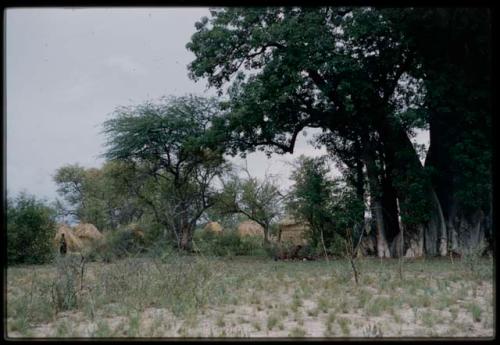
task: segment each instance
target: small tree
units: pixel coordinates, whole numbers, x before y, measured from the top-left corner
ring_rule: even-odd
[[[267,245],[269,242],[269,235],[271,223],[281,215],[282,211],[281,203],[282,205],[283,196],[274,177],[266,174],[265,178],[261,180],[251,176],[247,168],[244,168],[248,178],[241,178],[235,174],[229,175],[229,178],[223,181],[223,190],[218,198],[217,205],[217,210],[222,214],[232,214],[239,213],[260,224],[264,230],[264,240]]]
[[[333,201],[333,189],[334,185],[333,180],[329,179],[327,175],[329,171],[327,166],[325,157],[315,158],[306,157],[302,155],[295,161],[295,170],[292,172],[291,177],[294,183],[288,196],[287,204],[287,208],[294,217],[308,223],[311,229],[310,235],[312,244],[315,246],[320,242],[326,254],[326,246],[333,241],[335,225],[332,211]]]
[[[332,209],[335,222],[336,232],[342,234],[345,245],[345,255],[350,262],[353,272],[356,284],[359,284],[359,276],[360,272],[356,262],[359,246],[361,242],[364,230],[363,224],[360,221],[359,214],[364,212],[365,206],[360,199],[352,185],[340,177],[335,182],[335,188],[333,192],[335,201]]]
[[[21,193],[14,199],[7,197],[7,255],[9,264],[23,263],[24,264],[38,264],[47,262],[50,258],[52,249],[51,245],[56,226],[55,221],[56,211],[41,200],[37,200],[35,196],[29,195],[25,193]]]

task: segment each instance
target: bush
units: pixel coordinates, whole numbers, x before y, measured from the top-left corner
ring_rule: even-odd
[[[70,310],[77,307],[78,297],[78,283],[82,284],[83,274],[83,263],[80,256],[67,255],[65,256],[59,256],[55,258],[54,263],[57,269],[57,274],[51,286],[51,298],[52,306],[56,312]]]
[[[347,241],[339,235],[335,235],[327,249],[328,253],[337,257],[344,257],[348,255],[346,251],[346,245],[345,241]]]
[[[211,232],[202,230],[195,233],[195,237],[194,240],[198,250],[205,255],[224,256],[238,256],[247,255],[251,256],[258,255],[265,255],[263,244],[263,240],[261,238],[249,236],[241,237],[235,232],[225,232],[221,234],[215,234]]]
[[[48,262],[52,257],[53,248],[52,245],[52,239],[55,233],[56,225],[55,219],[56,211],[52,208],[46,205],[44,201],[37,200],[35,196],[21,193],[14,200],[7,197],[7,248],[8,264],[39,264]]]
[[[99,258],[106,262],[109,262],[115,259],[137,254],[145,252],[145,240],[135,235],[130,227],[124,227],[107,233],[105,237],[104,243],[94,248],[88,257],[91,261]]]
[[[269,257],[277,259],[275,258],[277,258],[281,255],[280,254],[284,253],[285,251],[288,252],[288,250],[285,246],[284,244],[272,243],[270,245],[265,248],[266,253]]]
[[[310,257],[315,258],[320,257],[324,257],[324,251],[323,247],[319,244],[315,246],[311,244],[305,244],[298,253],[301,257]]]

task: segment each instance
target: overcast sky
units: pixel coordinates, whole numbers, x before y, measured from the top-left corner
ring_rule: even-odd
[[[100,133],[102,124],[116,106],[137,104],[166,95],[182,96],[191,93],[203,96],[215,96],[214,90],[207,90],[205,81],[194,82],[187,77],[187,65],[195,56],[184,47],[195,31],[194,23],[203,16],[209,16],[208,8],[184,7],[172,8],[89,8],[85,9],[55,8],[8,9],[5,13],[6,101],[7,161],[7,188],[10,195],[23,190],[52,201],[58,195],[52,177],[56,169],[64,165],[77,163],[86,167],[99,167],[104,161],[98,156],[104,152],[104,137]],[[302,154],[315,155],[325,154],[325,150],[316,150],[306,143],[313,131],[309,129],[307,138],[300,135],[294,155],[274,156],[269,160],[260,152],[248,155],[248,166],[252,174],[263,178],[266,169],[270,173],[280,175],[283,187],[291,185],[288,179],[289,167],[286,163]],[[428,140],[426,134],[419,137],[421,143]],[[235,159],[235,163],[242,164],[241,159]]]

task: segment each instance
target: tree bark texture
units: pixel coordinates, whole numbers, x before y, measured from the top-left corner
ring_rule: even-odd
[[[365,160],[370,190],[370,199],[372,214],[376,223],[376,234],[377,252],[377,256],[381,258],[386,258],[391,257],[386,237],[385,227],[380,185],[377,174],[377,168],[373,156],[366,154],[365,156]]]

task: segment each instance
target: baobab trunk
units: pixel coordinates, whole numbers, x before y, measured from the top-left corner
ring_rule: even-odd
[[[365,160],[370,190],[370,199],[372,214],[375,219],[376,225],[376,234],[377,256],[381,258],[387,257],[391,257],[386,237],[384,220],[382,207],[380,186],[377,174],[377,168],[372,155],[368,154],[365,156]]]
[[[465,173],[460,168],[460,162],[453,158],[453,149],[456,144],[462,141],[460,132],[455,129],[451,128],[461,114],[449,113],[442,114],[432,113],[430,120],[430,149],[425,164],[426,168],[439,173],[432,174],[432,183],[436,191],[436,196],[443,207],[443,217],[445,222],[448,241],[447,245],[452,251],[463,254],[472,249],[482,246],[486,236],[485,229],[486,214],[492,210],[484,210],[480,207],[466,211],[457,196],[457,191],[464,186],[459,186],[460,175]],[[486,178],[480,175],[474,178],[479,181]],[[491,193],[488,197],[491,205]]]
[[[397,202],[397,197],[396,192],[392,184],[392,180],[390,176],[387,172],[384,172],[384,175],[382,179],[382,204],[384,221],[386,238],[390,248],[391,248],[391,256],[395,256],[393,243],[396,236],[400,233],[399,218],[399,212]]]
[[[387,163],[393,169],[389,173],[393,180],[399,179],[400,183],[394,183],[393,186],[399,200],[400,212],[404,229],[404,252],[410,255],[446,255],[446,227],[440,203],[426,175],[417,153],[406,133],[400,125],[387,118],[383,121],[380,121],[378,130],[384,143]],[[429,213],[427,219],[416,222],[408,222],[414,207],[409,198],[409,188],[419,186],[420,193],[418,200],[426,203]],[[423,243],[423,251],[420,249]]]

